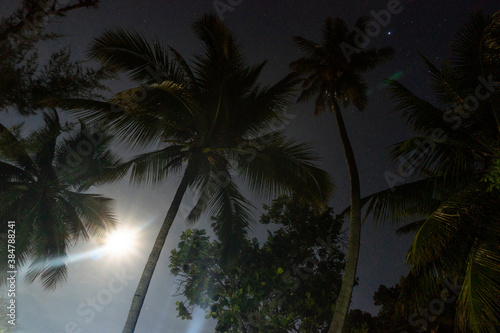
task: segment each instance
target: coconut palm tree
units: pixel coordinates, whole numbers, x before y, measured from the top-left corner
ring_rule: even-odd
[[[57,103],[83,118],[106,123],[111,132],[131,145],[144,147],[157,144],[159,148],[135,157],[116,170],[107,180],[122,178],[131,167],[131,180],[140,183],[158,184],[173,172],[182,172],[181,180],[155,242],[135,294],[123,332],[133,332],[157,262],[171,226],[187,190],[193,190],[199,195],[186,219],[191,222],[196,221],[207,208],[218,220],[213,226],[218,236],[225,245],[222,255],[229,261],[231,252],[236,251],[249,224],[251,204],[239,191],[238,178],[258,194],[273,196],[278,193],[296,193],[305,201],[313,203],[318,210],[326,208],[325,201],[332,193],[333,185],[329,175],[315,166],[316,157],[308,145],[288,140],[283,133],[283,110],[290,100],[297,81],[293,74],[270,86],[260,86],[257,81],[265,63],[250,66],[246,63],[230,30],[215,15],[206,15],[194,24],[194,31],[203,44],[203,52],[196,55],[191,66],[175,49],[165,47],[158,40],[151,44],[137,33],[120,30],[106,32],[94,42],[90,50],[90,56],[105,65],[129,74],[130,79],[140,82],[141,86],[121,92],[109,101],[64,100]],[[169,52],[176,57],[171,60]]]
[[[405,281],[401,298],[412,301],[410,312],[440,296],[444,281],[456,281],[460,285],[457,303],[456,326],[463,331],[478,332],[494,332],[500,325],[500,182],[498,177],[500,162],[500,125],[498,114],[500,107],[500,64],[499,59],[500,13],[490,17],[476,11],[460,29],[455,40],[451,45],[452,56],[443,66],[437,67],[424,58],[431,78],[437,101],[432,103],[420,98],[396,81],[390,81],[391,93],[398,104],[396,110],[403,113],[417,136],[396,145],[392,151],[393,160],[407,160],[398,168],[404,171],[405,180],[400,174],[395,174],[395,181],[404,183],[392,188],[364,198],[362,203],[368,205],[367,214],[372,213],[381,221],[388,220],[398,221],[408,217],[413,221],[401,228],[400,232],[416,232],[406,259],[411,267],[410,275]]]
[[[303,75],[302,93],[297,101],[306,101],[315,97],[315,115],[329,108],[335,115],[350,177],[351,204],[350,221],[350,231],[346,262],[342,284],[329,332],[341,332],[349,306],[355,278],[359,253],[361,224],[360,183],[355,157],[347,132],[342,115],[341,104],[345,107],[351,103],[360,110],[364,109],[367,103],[367,86],[361,77],[361,73],[368,71],[389,60],[394,52],[391,48],[369,49],[357,49],[351,54],[345,51],[355,48],[355,39],[357,32],[349,30],[343,19],[327,17],[323,30],[323,42],[319,44],[301,37],[294,37],[294,41],[305,56],[289,64],[291,69],[295,72]],[[356,27],[364,31],[368,21],[366,17],[356,20]]]
[[[24,138],[20,137],[21,126],[16,126],[11,131],[0,124],[0,214],[3,218],[15,222],[15,226],[4,222],[0,228],[0,236],[3,244],[8,244],[8,235],[15,233],[15,253],[17,264],[23,266],[26,262],[31,261],[26,278],[29,283],[40,277],[44,288],[55,288],[68,275],[65,261],[67,248],[79,240],[87,240],[91,237],[100,241],[105,232],[115,227],[116,221],[112,214],[111,199],[98,195],[80,192],[88,189],[92,184],[92,177],[98,174],[99,170],[119,162],[107,149],[110,137],[99,133],[99,140],[95,142],[95,132],[82,125],[81,129],[68,137],[62,139],[62,134],[69,129],[61,127],[56,111],[43,114],[44,126]],[[2,273],[14,270],[7,261],[9,249],[2,245]]]

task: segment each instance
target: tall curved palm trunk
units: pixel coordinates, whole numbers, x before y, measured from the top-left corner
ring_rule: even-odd
[[[319,114],[329,107],[335,114],[349,172],[351,193],[350,230],[346,262],[340,293],[336,301],[336,305],[329,333],[341,333],[349,306],[355,278],[359,254],[361,225],[361,215],[360,182],[354,154],[343,120],[339,103],[345,106],[351,104],[361,111],[367,106],[367,85],[360,75],[387,61],[392,57],[394,50],[389,47],[364,49],[349,55],[345,53],[345,45],[356,45],[357,29],[364,31],[370,19],[363,16],[355,22],[356,29],[349,29],[345,21],[339,18],[327,17],[323,29],[323,43],[319,44],[310,40],[298,36],[293,38],[296,44],[305,55],[290,64],[291,69],[302,76],[303,80],[302,91],[298,101],[307,101],[315,97],[315,115]]]
[[[341,333],[349,306],[355,280],[359,255],[361,232],[361,214],[360,185],[359,176],[354,154],[345,126],[339,105],[335,101],[331,100],[331,109],[335,114],[341,140],[349,172],[351,196],[350,197],[351,204],[349,236],[346,263],[342,280],[341,289],[337,300],[333,318],[328,333]]]
[[[170,229],[179,209],[181,202],[190,182],[190,177],[185,173],[177,189],[170,207],[159,231],[151,252],[149,256],[138,285],[134,294],[128,317],[123,330],[122,333],[133,333],[135,329],[147,292],[155,269],[160,255]]]

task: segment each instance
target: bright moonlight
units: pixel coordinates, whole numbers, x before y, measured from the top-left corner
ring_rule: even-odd
[[[107,237],[105,245],[107,254],[108,253],[115,256],[124,256],[131,253],[135,250],[136,246],[135,232],[129,229],[122,228],[114,231],[110,233]]]

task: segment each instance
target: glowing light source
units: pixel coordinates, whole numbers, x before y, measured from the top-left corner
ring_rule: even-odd
[[[120,257],[125,256],[131,254],[135,250],[137,245],[136,242],[135,232],[130,229],[122,228],[111,232],[107,237],[105,244],[105,252],[111,255]]]

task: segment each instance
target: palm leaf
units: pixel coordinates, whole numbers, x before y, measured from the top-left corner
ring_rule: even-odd
[[[36,168],[33,163],[26,149],[27,149],[24,143],[18,140],[15,135],[6,128],[0,123],[0,157],[5,161],[13,163],[17,166],[21,167],[28,172],[35,172]]]
[[[315,208],[320,210],[324,208],[325,202],[332,194],[334,189],[333,183],[329,175],[313,164],[319,160],[307,144],[299,144],[284,138],[283,134],[279,132],[248,141],[248,145],[236,151],[239,165],[238,166],[249,185],[256,193],[273,196],[279,193],[294,193],[305,202],[312,203]]]
[[[184,79],[182,71],[177,67],[176,63],[169,60],[167,48],[157,41],[153,41],[153,46],[135,31],[128,31],[121,29],[115,30],[108,30],[95,40],[88,52],[88,56],[92,59],[99,61],[104,65],[118,71],[123,71],[127,73],[131,79],[149,84],[156,83],[158,84],[166,80],[182,83]]]
[[[474,331],[481,332],[492,332],[500,326],[500,302],[500,252],[498,249],[498,239],[486,243],[479,240],[481,238],[477,238],[475,243],[467,261],[467,267],[461,293],[458,302],[459,310],[456,320],[456,325],[463,330],[470,328]]]
[[[113,210],[113,200],[99,195],[80,193],[69,191],[64,191],[61,194],[67,204],[71,205],[78,216],[79,216],[87,231],[92,237],[102,241],[105,233],[106,232],[115,228],[117,221],[112,212]]]

